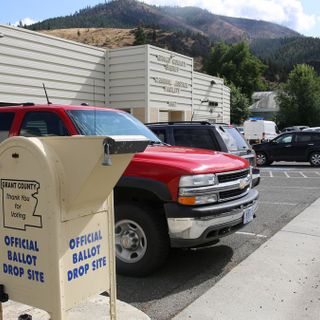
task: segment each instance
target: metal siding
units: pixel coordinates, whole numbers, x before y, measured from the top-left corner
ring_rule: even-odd
[[[146,93],[145,86],[146,62],[145,56],[146,46],[138,46],[134,47],[117,49],[112,49],[108,50],[108,72],[107,76],[108,80],[106,84],[109,88],[109,93],[108,98],[111,106],[116,108],[131,107],[141,107],[146,108]]]
[[[41,83],[45,83],[50,100],[55,103],[78,104],[83,102],[94,105],[104,105],[105,101],[105,50],[69,41],[14,27],[0,25],[0,31],[4,36],[0,41],[0,101],[15,102],[30,102],[41,103],[45,102],[45,96]]]
[[[216,122],[229,122],[230,116],[228,118],[228,114],[230,114],[230,95],[228,96],[224,85],[223,79],[196,72],[194,72],[193,85],[193,120],[213,120]],[[204,102],[207,100],[218,103],[218,106],[209,106],[209,102]],[[211,81],[214,81],[215,83],[211,85]]]
[[[224,112],[223,116],[224,120],[223,121],[229,124],[230,124],[231,120],[231,109],[230,111],[231,104],[230,106],[231,91],[229,87],[225,86],[223,86],[224,104]]]

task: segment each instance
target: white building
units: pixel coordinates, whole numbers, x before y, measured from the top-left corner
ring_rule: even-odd
[[[214,122],[230,122],[230,90],[224,84],[222,79],[195,72],[193,68],[193,59],[180,54],[148,45],[106,50],[10,26],[0,25],[0,101],[11,102],[29,102],[42,103],[46,102],[42,84],[45,84],[50,99],[53,103],[74,104],[85,103],[98,106],[109,106],[126,110],[144,122],[191,120],[208,120]]]

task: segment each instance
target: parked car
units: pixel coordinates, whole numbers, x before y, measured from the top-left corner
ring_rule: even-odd
[[[19,104],[8,106],[0,102],[0,142],[11,136],[20,135],[31,137],[37,136],[100,135],[104,136],[137,134],[146,136],[150,141],[150,145],[144,152],[136,154],[117,184],[114,191],[115,213],[115,236],[117,267],[119,273],[134,276],[144,276],[158,268],[165,262],[171,247],[196,247],[216,243],[218,239],[233,233],[252,221],[255,215],[258,191],[252,187],[252,174],[248,161],[234,155],[199,149],[174,147],[165,145],[143,124],[126,112],[105,108],[81,106]]]
[[[296,131],[294,132],[284,133],[269,142],[253,145],[254,150],[256,151],[257,165],[261,166],[270,164],[274,161],[291,161],[304,162],[308,161],[313,166],[320,166],[320,132],[312,131]]]
[[[223,123],[212,123],[205,121],[179,121],[177,122],[162,122],[146,124],[162,141],[171,145],[207,149],[225,152],[242,157],[248,160],[253,169],[253,186],[259,184],[260,178],[260,172],[256,165],[255,153],[252,148],[234,126]]]
[[[274,138],[278,135],[278,129],[275,123],[276,122],[264,120],[248,120],[244,122],[244,136],[250,144],[259,143],[264,141],[268,141]]]
[[[290,126],[292,127],[287,127],[283,128],[281,132],[284,133],[284,132],[299,131],[304,130],[310,128],[307,126]]]

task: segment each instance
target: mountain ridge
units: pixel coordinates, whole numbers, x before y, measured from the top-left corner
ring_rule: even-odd
[[[27,28],[34,30],[45,30],[71,28],[133,28],[141,25],[149,27],[153,26],[161,29],[173,31],[187,31],[200,34],[205,35],[212,41],[221,40],[228,42],[236,42],[244,40],[250,41],[254,39],[263,38],[269,39],[287,37],[300,36],[300,34],[288,28],[266,21],[242,18],[236,18],[218,15],[211,13],[207,10],[195,7],[185,7],[153,6],[134,0],[113,0],[106,3],[81,9],[73,14],[68,16],[52,18],[36,23]]]

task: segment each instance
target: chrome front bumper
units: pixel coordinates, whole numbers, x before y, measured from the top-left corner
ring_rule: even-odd
[[[254,216],[257,209],[257,202],[255,199],[251,204],[216,215],[196,218],[168,218],[167,220],[171,242],[173,247],[188,247],[201,245],[218,239],[226,235],[234,232],[244,226],[243,219],[245,210],[252,207]]]

